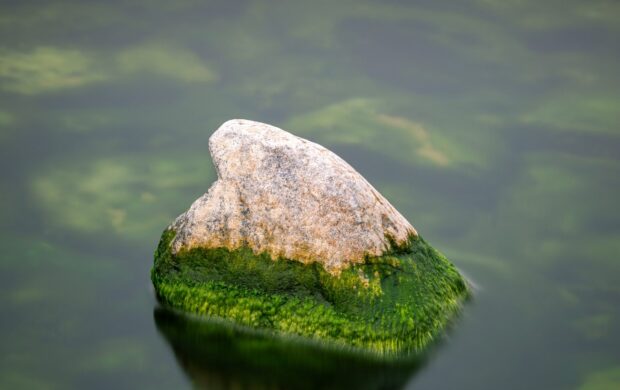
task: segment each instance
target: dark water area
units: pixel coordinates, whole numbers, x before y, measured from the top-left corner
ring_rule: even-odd
[[[170,2],[3,1],[0,10],[0,388],[208,388],[615,389],[620,388],[620,90],[620,4],[616,1],[513,1],[471,0],[455,2],[341,1],[180,1]],[[427,241],[445,254],[476,286],[473,298],[444,339],[424,356],[393,365],[188,319],[158,306],[149,277],[154,250],[162,230],[208,188],[215,176],[207,147],[208,136],[231,117],[268,122],[330,148],[354,166],[407,217]]]
[[[215,324],[174,312],[160,307],[154,311],[155,322],[160,333],[169,342],[179,364],[192,380],[194,385],[201,388],[290,388],[309,389],[324,388],[337,389],[341,388],[374,389],[401,388],[415,372],[423,366],[431,353],[392,361],[380,360],[351,351],[327,349],[323,346],[307,344],[300,340],[276,339],[271,336],[251,333],[247,330],[236,330],[225,324]]]

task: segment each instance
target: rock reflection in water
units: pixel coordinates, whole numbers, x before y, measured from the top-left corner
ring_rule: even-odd
[[[293,340],[276,339],[267,335],[251,333],[240,329],[184,315],[162,307],[154,309],[154,318],[157,329],[170,345],[179,364],[195,387],[214,389],[305,389],[335,389],[340,388],[363,389],[401,389],[408,380],[424,363],[424,356],[419,356],[393,362],[383,362],[363,356],[355,355],[348,351],[331,350]]]

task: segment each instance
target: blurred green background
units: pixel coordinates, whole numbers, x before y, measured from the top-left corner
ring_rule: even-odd
[[[229,356],[229,366],[206,367],[209,363],[185,353],[154,319],[155,301],[149,279],[152,254],[162,230],[208,188],[215,178],[206,143],[210,134],[228,118],[246,118],[274,124],[332,149],[355,167],[404,214],[429,242],[447,255],[479,287],[454,330],[419,370],[412,369],[400,384],[388,383],[386,387],[494,389],[620,389],[620,92],[620,2],[612,1],[463,0],[450,2],[424,1],[46,1],[3,1],[0,8],[0,388],[173,388],[208,383],[215,387],[281,387],[268,368],[252,376],[238,374],[246,369]],[[300,383],[323,375],[314,365],[308,371],[299,366]],[[334,385],[343,386],[358,373],[347,365]],[[208,350],[210,339],[190,338]]]

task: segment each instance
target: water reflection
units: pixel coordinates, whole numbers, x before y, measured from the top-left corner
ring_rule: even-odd
[[[382,362],[342,351],[335,351],[301,343],[274,339],[264,335],[250,334],[241,330],[186,316],[160,306],[154,309],[154,321],[159,332],[170,345],[178,363],[195,387],[213,389],[250,388],[289,389],[343,388],[360,389],[393,389],[402,388],[411,376],[423,366],[428,356],[420,356],[397,362]]]

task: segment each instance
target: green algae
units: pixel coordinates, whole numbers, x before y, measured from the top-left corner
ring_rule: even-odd
[[[195,193],[201,189],[203,181],[215,177],[215,172],[203,158],[180,153],[169,152],[168,157],[155,157],[133,152],[108,156],[88,156],[89,161],[82,164],[76,165],[62,159],[57,160],[46,169],[39,171],[31,177],[29,186],[33,197],[51,223],[58,228],[71,230],[95,237],[102,235],[114,235],[125,241],[138,242],[152,236],[178,212],[176,205],[182,200],[189,202],[195,198]],[[107,191],[108,188],[115,188],[115,191]]]
[[[466,283],[452,264],[420,237],[411,237],[406,245],[392,248],[386,255],[379,257],[367,257],[364,262],[349,267],[336,276],[329,273],[318,263],[305,264],[289,259],[273,259],[266,253],[256,254],[244,247],[235,250],[194,248],[173,254],[170,245],[175,235],[174,230],[165,230],[155,254],[155,261],[151,277],[161,302],[174,308],[201,315],[230,320],[236,324],[279,334],[295,335],[320,341],[335,346],[354,349],[384,356],[393,356],[420,352],[436,339],[458,311],[461,303],[468,294]]]
[[[159,306],[154,309],[153,315],[157,329],[170,346],[179,364],[185,372],[195,388],[278,389],[398,389],[403,388],[411,376],[425,364],[430,354],[423,354],[410,359],[380,360],[347,350],[327,348],[289,337],[271,337],[263,332],[251,332],[232,326],[225,326],[217,321],[207,320]]]

